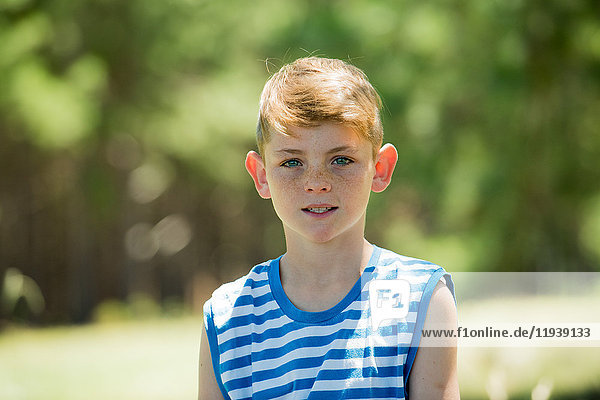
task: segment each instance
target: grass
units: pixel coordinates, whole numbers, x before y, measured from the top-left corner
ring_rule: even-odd
[[[459,347],[459,378],[462,399],[532,399],[532,392],[537,385],[549,387],[551,391],[550,399],[600,399],[600,347],[525,347]],[[484,323],[492,326],[496,323],[511,321],[522,321],[522,327],[530,327],[532,321],[554,322],[558,327],[563,323],[573,322],[588,323],[597,329],[600,316],[597,311],[600,307],[600,296],[595,295],[580,297],[543,297],[539,296],[470,301],[459,305],[459,325],[467,326],[471,323]]]
[[[173,319],[88,325],[79,327],[64,327],[40,329],[17,329],[9,330],[0,335],[0,398],[14,400],[45,399],[49,400],[100,399],[128,400],[140,398],[149,399],[191,399],[196,397],[198,381],[196,377],[201,320],[196,318]]]

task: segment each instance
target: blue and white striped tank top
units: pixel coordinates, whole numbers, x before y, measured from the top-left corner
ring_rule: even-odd
[[[399,255],[375,246],[371,258],[361,277],[346,296],[336,306],[321,312],[308,312],[300,310],[291,303],[282,288],[279,272],[279,258],[257,265],[245,276],[216,290],[204,306],[204,317],[216,379],[225,399],[328,399],[402,399],[406,397],[405,385],[419,345],[421,331],[432,292],[439,280],[444,277],[447,285],[454,294],[452,281],[444,269],[429,262]]]

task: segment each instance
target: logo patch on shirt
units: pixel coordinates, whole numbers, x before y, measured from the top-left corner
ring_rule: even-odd
[[[369,297],[371,316],[371,325],[374,330],[378,329],[381,323],[386,320],[403,319],[408,315],[410,299],[410,285],[408,281],[402,280],[374,280],[369,285]]]

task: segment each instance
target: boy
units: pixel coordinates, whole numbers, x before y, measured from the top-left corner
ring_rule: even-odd
[[[199,382],[199,399],[375,399],[379,398],[458,399],[455,341],[441,348],[423,347],[420,331],[424,327],[456,329],[456,312],[451,281],[443,269],[430,263],[398,255],[370,244],[364,237],[365,217],[370,191],[381,192],[389,185],[397,159],[397,150],[390,144],[382,145],[383,132],[379,115],[381,100],[361,70],[339,60],[309,57],[285,66],[266,83],[261,97],[257,138],[259,153],[249,151],[245,164],[260,197],[271,200],[284,229],[287,252],[280,257],[255,266],[248,275],[218,289],[204,307],[205,329],[201,340]]]

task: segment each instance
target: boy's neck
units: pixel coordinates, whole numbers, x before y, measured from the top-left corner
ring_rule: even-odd
[[[306,311],[322,311],[334,306],[345,296],[360,277],[370,258],[374,247],[361,236],[350,241],[346,240],[339,240],[326,243],[311,243],[301,242],[292,244],[288,240],[288,250],[281,260],[280,274],[282,285],[289,299],[299,308]]]

